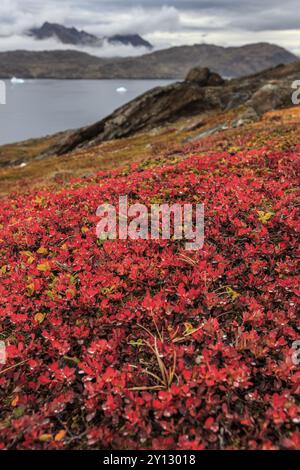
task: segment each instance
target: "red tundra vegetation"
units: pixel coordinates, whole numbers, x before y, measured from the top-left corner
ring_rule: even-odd
[[[253,150],[243,149],[198,153],[202,143],[184,146],[181,156],[164,163],[134,165],[130,171],[101,172],[93,177],[78,179],[54,191],[38,190],[2,199],[0,211],[0,325],[0,339],[6,343],[7,363],[0,366],[0,449],[300,449],[299,412],[300,367],[292,362],[292,343],[300,338],[299,305],[299,277],[297,273],[296,252],[299,247],[299,144],[283,150],[266,146]],[[201,251],[185,252],[184,241],[96,241],[96,209],[101,203],[117,204],[119,195],[128,195],[131,203],[205,203],[205,245]]]

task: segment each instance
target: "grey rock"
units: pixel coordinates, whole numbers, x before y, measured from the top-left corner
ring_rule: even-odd
[[[286,83],[281,81],[273,81],[265,84],[256,91],[251,98],[247,103],[247,105],[253,108],[258,115],[261,115],[271,110],[281,108],[285,106],[292,105],[291,99],[292,91],[290,82]]]
[[[252,122],[258,121],[259,117],[258,115],[253,108],[249,107],[245,110],[245,111],[240,114],[239,115],[237,119],[232,122],[232,127],[235,128],[241,127]]]
[[[188,138],[183,142],[187,143],[197,141],[205,138],[222,131],[228,129],[228,125],[227,124],[223,124],[209,129],[201,133],[194,136],[192,136]]]

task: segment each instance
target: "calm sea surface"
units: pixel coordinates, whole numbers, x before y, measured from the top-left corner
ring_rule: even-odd
[[[0,145],[43,136],[68,129],[78,128],[95,122],[106,116],[122,105],[148,90],[157,86],[168,84],[172,81],[160,80],[26,80],[23,84],[6,81],[6,105],[0,105]],[[118,93],[117,88],[126,88],[127,93]]]

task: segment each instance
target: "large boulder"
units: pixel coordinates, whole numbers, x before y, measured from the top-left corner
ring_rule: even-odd
[[[224,80],[222,78],[219,74],[212,72],[211,72],[209,68],[205,67],[203,68],[198,66],[193,68],[192,68],[187,75],[185,81],[188,82],[192,82],[196,83],[201,86],[220,86],[224,84]]]

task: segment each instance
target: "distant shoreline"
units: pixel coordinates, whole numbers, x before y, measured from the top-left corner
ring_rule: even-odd
[[[175,77],[160,78],[162,77],[155,78],[151,77],[133,78],[115,77],[111,78],[64,78],[58,77],[60,78],[46,77],[31,77],[22,76],[18,77],[27,81],[46,81],[44,80],[53,81],[109,81],[116,81],[120,80],[129,81],[141,81],[146,80],[144,81],[166,80],[166,81],[170,80],[183,81],[185,78],[179,79]],[[2,77],[0,74],[0,80],[6,81],[10,82],[13,77]],[[232,78],[224,77],[226,79],[231,79]]]

